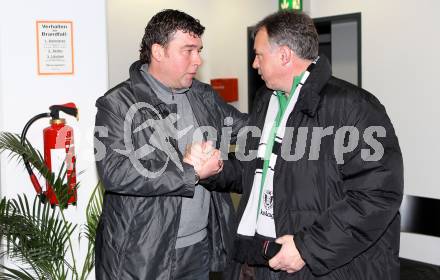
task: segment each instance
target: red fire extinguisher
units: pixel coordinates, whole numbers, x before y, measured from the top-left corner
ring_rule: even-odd
[[[54,178],[60,174],[65,175],[68,199],[67,204],[71,204],[75,205],[77,201],[76,182],[76,159],[74,151],[74,137],[72,127],[66,125],[65,119],[59,117],[60,111],[78,118],[78,109],[74,103],[67,103],[62,105],[54,105],[49,107],[50,113],[44,113],[34,116],[25,126],[21,135],[21,143],[24,144],[26,140],[26,135],[29,128],[36,120],[43,118],[51,118],[49,127],[45,128],[43,132],[44,144],[44,160],[49,172],[53,173]],[[35,190],[43,202],[49,202],[52,206],[59,205],[58,199],[54,189],[49,182],[46,182],[46,189],[44,192],[41,186],[31,167],[29,161],[23,156],[25,165]],[[62,206],[67,208],[67,205]]]

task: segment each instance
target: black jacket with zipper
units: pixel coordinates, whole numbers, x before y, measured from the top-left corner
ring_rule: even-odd
[[[399,253],[400,219],[399,209],[403,193],[403,166],[401,153],[395,132],[384,108],[374,96],[364,90],[332,76],[329,63],[325,58],[321,58],[302,87],[297,103],[285,126],[293,128],[293,134],[284,137],[283,142],[291,141],[290,146],[283,147],[293,155],[302,150],[299,144],[297,148],[298,131],[302,129],[308,131],[304,155],[297,160],[278,154],[273,184],[275,228],[277,237],[290,234],[294,236],[294,241],[306,265],[301,271],[291,274],[280,272],[281,279],[297,279],[374,280],[399,279]],[[257,159],[247,162],[241,162],[244,168],[244,172],[237,172],[238,168],[229,161],[225,166],[224,172],[230,174],[218,180],[217,189],[223,188],[243,193],[238,210],[239,223],[245,209],[251,190]],[[252,238],[236,236],[235,257],[240,263],[267,265],[261,254],[261,243]],[[335,146],[335,135],[339,128],[354,127],[360,133],[356,148],[343,154],[343,164]],[[256,126],[262,131],[272,90],[265,88],[258,93],[254,107],[254,111],[250,114],[249,125]],[[387,135],[373,134],[373,140],[378,141],[383,148],[383,156],[378,160],[369,161],[368,154],[376,155],[382,152],[369,137],[368,128],[383,127]],[[248,138],[246,150],[258,150],[259,137]],[[319,151],[312,147],[324,128],[330,135],[322,137]],[[235,276],[229,279],[238,279],[238,269],[235,265]],[[348,144],[346,137],[344,147]],[[356,132],[351,137],[356,138]],[[228,184],[224,184],[227,178]]]
[[[104,280],[111,279],[137,279],[142,280],[161,279],[166,280],[170,279],[175,265],[175,245],[179,224],[182,197],[193,197],[195,185],[195,174],[192,166],[182,162],[182,156],[177,147],[176,136],[167,137],[162,140],[171,143],[177,153],[181,166],[177,165],[165,151],[156,149],[140,157],[136,169],[129,157],[137,158],[136,151],[147,145],[152,146],[150,141],[155,129],[151,126],[136,132],[137,127],[149,121],[165,120],[169,115],[176,112],[176,107],[162,102],[155,94],[139,72],[142,63],[138,61],[131,66],[129,79],[110,90],[95,103],[98,109],[96,117],[96,150],[103,155],[97,161],[98,173],[103,182],[105,189],[103,209],[97,231],[96,244],[96,278]],[[229,193],[212,192],[208,226],[208,238],[210,254],[210,271],[222,271],[232,251],[233,228],[235,223],[234,210]],[[194,80],[187,95],[199,127],[210,126],[216,129],[219,143],[225,117],[233,117],[232,136],[236,135],[239,128],[244,125],[245,116],[220,98],[209,85]],[[161,176],[144,176],[139,172],[139,168],[150,172],[161,171]],[[139,110],[133,110],[133,104],[139,104]]]

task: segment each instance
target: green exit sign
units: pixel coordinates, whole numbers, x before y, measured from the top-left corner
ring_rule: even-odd
[[[302,0],[279,0],[279,10],[293,10],[302,11]]]

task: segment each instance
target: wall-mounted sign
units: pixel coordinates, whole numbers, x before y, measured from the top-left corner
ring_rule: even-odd
[[[303,6],[302,3],[304,1],[300,0],[279,0],[279,10],[293,10],[302,11]]]
[[[73,75],[74,71],[74,61],[73,38],[73,30],[72,21],[36,21],[37,43],[37,49],[38,71],[38,75]]]

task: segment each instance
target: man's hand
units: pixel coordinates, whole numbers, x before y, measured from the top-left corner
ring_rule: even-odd
[[[298,271],[302,269],[305,265],[305,263],[295,245],[293,235],[284,235],[276,240],[276,244],[277,243],[282,245],[281,249],[273,258],[269,260],[269,265],[272,269],[277,270],[281,270],[285,271],[289,273],[293,273]]]
[[[187,163],[192,165],[197,173],[201,179],[205,179],[222,171],[223,167],[223,162],[221,159],[221,155],[220,151],[214,148],[211,141],[200,143],[195,143],[187,147],[184,157],[183,161]]]
[[[204,163],[208,160],[210,156],[209,152],[206,147],[207,145],[201,142],[197,143],[193,143],[192,145],[187,145],[184,156],[183,161],[193,166],[196,171],[202,167]]]

